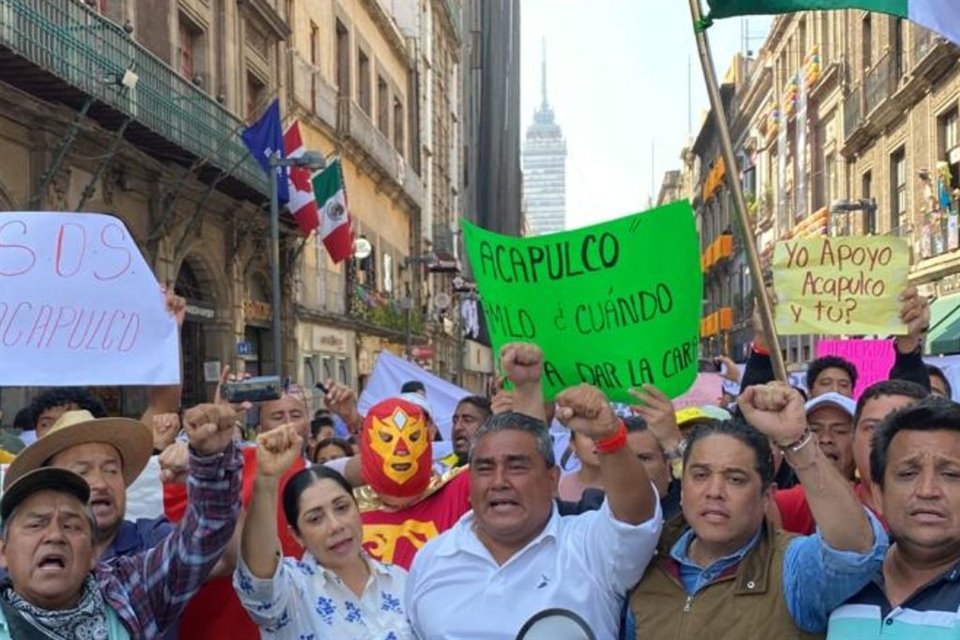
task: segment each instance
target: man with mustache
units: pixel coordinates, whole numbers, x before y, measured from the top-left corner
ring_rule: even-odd
[[[856,467],[853,455],[853,445],[854,419],[856,404],[851,398],[836,392],[827,392],[816,397],[806,403],[807,424],[824,454],[844,477],[852,481]],[[791,488],[777,491],[774,497],[784,530],[803,535],[811,535],[815,530],[816,526],[813,515],[807,502],[804,488],[801,483]]]
[[[490,418],[478,431],[470,452],[471,510],[455,526],[431,541],[418,553],[407,582],[406,607],[413,630],[421,638],[512,640],[527,619],[539,612],[556,607],[575,612],[599,638],[615,638],[625,592],[640,577],[653,554],[663,521],[655,492],[642,464],[627,444],[627,430],[599,389],[583,384],[563,391],[556,399],[558,418],[580,436],[594,440],[607,497],[599,510],[572,516],[561,516],[554,502],[559,475],[548,429],[542,420],[509,411]]]
[[[172,630],[184,606],[197,591],[227,546],[238,518],[241,457],[233,442],[234,412],[211,405],[200,405],[185,412],[184,423],[190,446],[189,477],[189,506],[185,518],[154,548],[97,562],[97,524],[87,505],[91,489],[81,475],[59,466],[53,445],[69,444],[56,430],[24,450],[4,477],[4,494],[0,504],[0,564],[10,576],[0,591],[0,638],[65,638],[154,639]],[[121,456],[130,455],[128,474],[144,462],[135,451],[144,447],[149,458],[151,434],[126,432],[137,428],[138,422],[93,418],[85,411],[78,421],[58,431],[80,439],[115,447]],[[98,459],[93,474],[108,473],[113,463]],[[89,474],[93,464],[66,465]],[[115,471],[122,475],[125,468],[118,463]]]
[[[865,587],[832,612],[829,621],[828,640],[870,640],[884,638],[923,638],[927,640],[946,640],[960,637],[960,473],[960,406],[945,399],[930,397],[890,414],[874,435],[870,461],[874,502],[888,522],[893,542],[881,566],[876,569]]]

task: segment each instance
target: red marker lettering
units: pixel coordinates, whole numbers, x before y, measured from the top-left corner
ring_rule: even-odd
[[[55,252],[55,269],[58,276],[65,277],[71,277],[81,270],[85,253],[86,237],[86,232],[84,227],[75,223],[64,223],[60,227],[57,237]],[[67,227],[74,227],[79,230],[79,256],[76,261],[73,271],[69,273],[65,273],[62,268],[64,256],[66,250],[64,241],[66,233]]]
[[[116,229],[121,243],[126,237],[121,226],[114,224],[110,224],[103,227],[100,235],[101,243],[106,247],[114,251],[120,252],[124,257],[124,261],[123,265],[117,272],[112,275],[102,275],[95,271],[94,277],[102,281],[114,280],[127,272],[132,263],[132,257],[128,248],[121,244],[116,245],[110,244],[107,236],[109,229]]]
[[[0,276],[18,276],[30,271],[36,262],[36,255],[30,247],[18,244],[7,244],[0,241]],[[0,238],[2,238],[4,230],[10,227],[12,233],[15,225],[21,229],[21,235],[26,235],[27,229],[26,223],[21,220],[13,220],[0,225]],[[19,252],[19,259],[10,255],[15,251]],[[8,269],[3,269],[6,264]]]

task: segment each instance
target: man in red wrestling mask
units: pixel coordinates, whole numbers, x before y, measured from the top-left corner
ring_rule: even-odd
[[[427,420],[422,408],[401,398],[390,398],[373,406],[365,418],[360,419],[353,391],[330,380],[325,401],[328,408],[349,424],[359,425],[360,455],[326,463],[344,474],[354,486],[365,484],[355,490],[363,524],[364,547],[371,556],[385,563],[393,563],[408,569],[416,553],[429,540],[453,526],[461,516],[470,510],[470,478],[467,466],[456,467],[440,475],[432,471],[432,443],[436,428],[432,421]],[[501,349],[501,369],[515,387],[512,410],[544,420],[544,407],[541,383],[542,352],[532,344],[511,343]],[[595,506],[569,505],[572,514],[586,508],[599,508],[599,500]]]
[[[425,415],[420,407],[399,398],[390,398],[372,406],[363,421],[360,442],[360,461],[363,480],[367,485],[356,490],[363,524],[364,548],[376,559],[408,568],[417,550],[429,540],[450,527],[469,509],[469,476],[457,468],[441,476],[432,474],[432,434]]]

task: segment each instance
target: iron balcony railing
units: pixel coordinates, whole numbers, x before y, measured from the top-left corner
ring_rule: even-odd
[[[264,194],[268,191],[267,177],[238,137],[244,124],[225,108],[133,39],[118,25],[104,18],[77,0],[0,0],[0,48],[5,48],[70,85],[131,118],[153,132],[199,158],[203,158]],[[120,80],[128,69],[139,77],[132,88],[121,87]]]
[[[319,68],[313,65],[294,50],[290,51],[290,61],[292,74],[292,85],[294,100],[305,110],[316,115],[331,128],[337,128],[337,90],[324,79]]]
[[[404,159],[396,150],[385,135],[375,125],[369,116],[353,101],[348,96],[340,95],[337,100],[337,133],[344,139],[349,138],[362,148],[386,174],[394,179],[404,191],[418,206],[422,206],[424,195],[423,185],[415,171],[409,167]]]
[[[895,56],[887,52],[866,75],[864,81],[864,113],[867,117],[885,100],[895,93],[897,85],[899,79]]]
[[[849,140],[860,126],[863,119],[862,98],[862,94],[859,84],[844,98],[843,107],[844,135],[844,140]]]

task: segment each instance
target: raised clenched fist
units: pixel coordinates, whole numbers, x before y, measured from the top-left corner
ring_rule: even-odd
[[[558,420],[573,431],[596,440],[600,440],[616,434],[619,427],[619,420],[613,411],[606,396],[596,387],[585,384],[581,384],[565,390],[556,397],[556,416]]]

